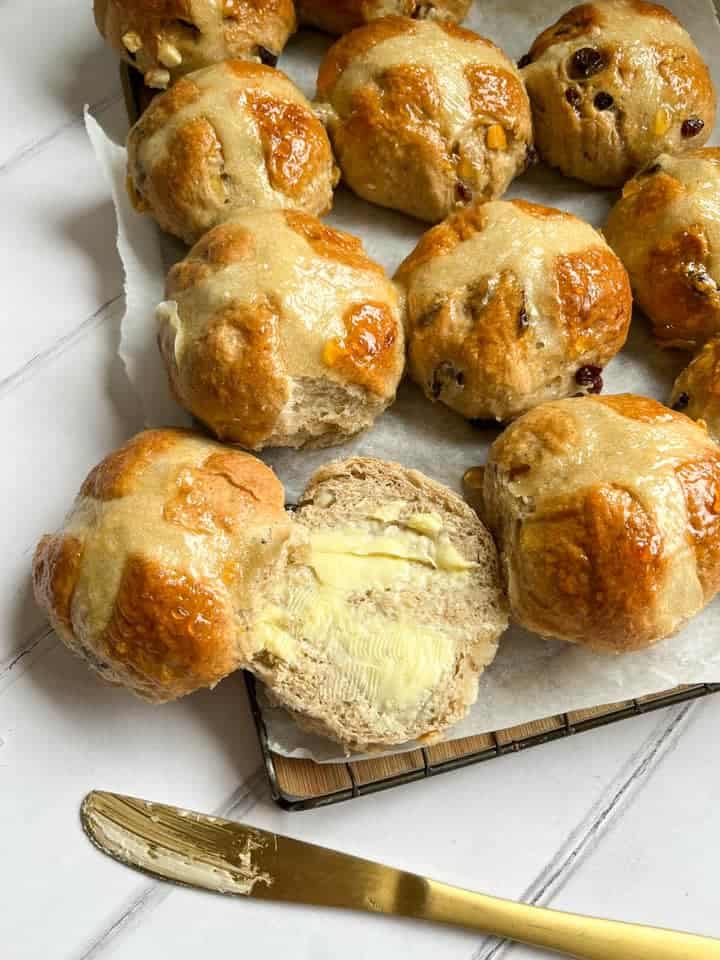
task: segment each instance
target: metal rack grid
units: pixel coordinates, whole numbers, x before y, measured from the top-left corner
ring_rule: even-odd
[[[254,720],[274,801],[285,811],[303,811],[346,801],[455,770],[648,713],[720,692],[720,684],[701,684],[590,710],[572,712],[507,730],[495,731],[483,737],[475,737],[424,748],[378,761],[349,761],[338,764],[317,764],[312,761],[286,758],[271,751],[253,676],[246,673],[245,678]],[[384,775],[396,765],[403,769]],[[448,757],[448,748],[455,755]]]

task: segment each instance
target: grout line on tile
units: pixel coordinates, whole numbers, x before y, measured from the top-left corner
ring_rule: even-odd
[[[18,369],[4,378],[0,382],[0,397],[26,382],[34,374],[35,370],[62,353],[67,349],[71,347],[93,329],[103,323],[111,314],[110,308],[120,301],[123,295],[118,294],[101,305],[95,312],[66,334],[54,341],[50,346],[36,354]]]
[[[645,743],[618,775],[601,794],[586,816],[571,832],[547,864],[519,899],[526,904],[545,906],[563,889],[575,870],[596,847],[604,834],[623,815],[635,796],[649,780],[667,754],[671,752],[686,730],[690,718],[699,706],[699,700],[672,708],[670,718],[665,717]],[[497,960],[514,946],[511,942],[491,937],[484,940],[472,955],[471,960]]]
[[[179,887],[169,882],[157,880],[149,882],[113,922],[99,936],[95,938],[77,960],[96,960],[117,938],[147,917]],[[261,764],[243,783],[239,785],[220,807],[214,811],[212,815],[226,818],[243,817],[253,810],[262,798],[263,792],[260,788],[265,784],[265,767]]]
[[[41,151],[63,133],[75,126],[82,125],[84,121],[82,110],[79,114],[61,124],[49,133],[26,144],[16,149],[7,160],[0,164],[0,176],[9,173],[21,162],[34,156]],[[100,114],[122,100],[122,95],[117,93],[107,96],[88,108],[95,114]]]
[[[31,653],[45,637],[52,633],[52,629],[46,622],[35,629],[23,644],[14,651],[10,656],[0,663],[0,682],[13,670],[20,661]]]
[[[14,652],[12,656],[0,664],[0,696],[11,687],[33,666],[44,656],[57,646],[58,640],[51,627],[45,626],[34,632],[24,646]]]

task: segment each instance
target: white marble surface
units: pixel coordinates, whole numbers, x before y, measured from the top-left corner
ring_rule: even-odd
[[[125,123],[114,61],[96,38],[87,3],[35,0],[33,29],[23,0],[6,0],[0,7],[0,77],[4,80],[0,148],[0,239],[5,339],[0,361],[2,559],[0,600],[0,952],[8,960],[106,957],[139,960],[242,954],[307,960],[402,956],[455,960],[542,956],[519,947],[500,948],[476,935],[375,918],[230,900],[154,883],[100,856],[83,837],[78,820],[79,801],[95,786],[213,811],[487,891],[562,907],[720,934],[713,853],[720,840],[720,778],[715,761],[720,697],[667,711],[443,777],[326,810],[290,816],[271,806],[241,682],[232,677],[216,690],[158,709],[104,687],[60,646],[31,602],[28,573],[32,549],[40,534],[55,527],[88,467],[140,426],[138,412],[115,356],[123,280],[113,243],[114,225],[109,199],[81,128],[81,108],[87,99],[113,130],[122,131]]]

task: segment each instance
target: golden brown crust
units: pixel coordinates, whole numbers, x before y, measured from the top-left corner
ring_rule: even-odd
[[[249,515],[278,519],[283,516],[284,500],[283,489],[271,469],[261,463],[255,458],[236,451],[230,453],[212,453],[201,467],[183,469],[176,480],[176,491],[166,503],[163,512],[164,519],[198,533],[221,531],[231,532],[246,523]]]
[[[169,274],[166,289],[167,302],[158,308],[160,346],[176,399],[222,439],[255,450],[276,446],[329,445],[368,427],[393,399],[404,365],[404,342],[400,296],[379,265],[368,257],[359,239],[297,211],[248,211],[209,232]]]
[[[562,16],[558,20],[539,35],[530,49],[529,56],[534,61],[538,59],[553,46],[560,43],[566,43],[585,36],[591,32],[593,28],[601,26],[604,21],[600,10],[593,3],[585,3],[574,7]]]
[[[385,303],[363,303],[354,305],[347,309],[343,317],[346,332],[343,337],[330,339],[326,344],[323,353],[323,361],[331,368],[351,382],[355,383],[380,396],[385,395],[388,379],[396,365],[396,345],[398,337],[398,329],[395,319]]]
[[[658,216],[667,207],[680,198],[683,194],[683,187],[679,180],[660,170],[657,174],[649,177],[642,173],[625,184],[623,188],[623,199],[627,201],[639,193],[638,202],[633,204],[634,219],[641,229],[646,229],[652,226]]]
[[[720,453],[704,431],[685,417],[648,398],[622,394],[616,397],[571,399],[539,406],[513,425],[494,443],[484,477],[483,503],[486,517],[499,540],[515,619],[529,629],[601,650],[617,652],[640,649],[676,632],[720,590]]]
[[[278,57],[296,25],[293,0],[164,0],[95,0],[94,6],[96,23],[100,32],[120,56],[144,74],[146,85],[164,89],[184,74],[230,58],[257,58]]]
[[[471,110],[478,115],[489,117],[510,129],[515,128],[526,107],[527,95],[521,80],[510,71],[484,64],[470,64],[464,69],[469,88]]]
[[[280,569],[289,532],[282,485],[269,468],[251,456],[225,448],[192,431],[164,430],[141,433],[95,469],[84,486],[60,533],[41,539],[32,567],[36,598],[67,645],[107,681],[122,684],[149,700],[164,701],[216,683],[231,670],[247,662],[251,654],[248,632],[261,591]]]
[[[106,661],[118,664],[118,674],[144,694],[159,700],[170,700],[215,683],[236,668],[234,633],[231,612],[213,585],[193,577],[189,572],[172,570],[155,561],[139,556],[131,556],[127,560],[110,620],[99,645],[99,653]]]
[[[448,254],[460,244],[485,228],[486,220],[482,205],[475,205],[458,211],[423,234],[415,248],[400,265],[396,274],[396,281],[405,283],[408,277],[426,263]]]
[[[681,230],[649,252],[647,270],[652,280],[643,291],[639,299],[641,307],[653,320],[653,332],[659,341],[670,346],[691,346],[704,340],[720,328],[720,289],[697,282],[695,272],[688,272],[688,263],[707,268],[709,257],[709,245],[701,224],[694,224],[690,229]]]
[[[647,16],[657,20],[669,23],[679,24],[678,20],[665,6],[643,0],[629,0],[633,11],[643,16]]]
[[[515,571],[525,590],[523,602],[525,625],[546,632],[552,632],[582,644],[591,635],[593,649],[626,652],[645,647],[652,630],[652,613],[664,563],[662,538],[652,518],[628,491],[609,485],[599,485],[569,496],[545,501],[540,511],[524,523],[519,540]]]
[[[161,96],[155,96],[141,116],[136,125],[137,137],[142,138],[153,136],[184,110],[198,102],[201,96],[200,88],[190,77],[183,77],[166,92]]]
[[[580,436],[578,424],[567,407],[552,403],[536,407],[510,428],[502,432],[491,448],[492,460],[512,480],[529,472],[546,451],[555,456],[561,456],[579,442]]]
[[[417,21],[392,16],[352,31],[330,49],[320,69],[317,92],[345,181],[356,193],[369,200],[435,223],[475,199],[491,199],[503,193],[515,175],[527,166],[532,134],[529,101],[521,78],[513,63],[493,43],[448,21]]]
[[[322,62],[319,71],[317,85],[317,100],[329,100],[336,84],[342,74],[351,63],[363,57],[375,46],[393,37],[411,34],[415,31],[414,23],[402,17],[393,16],[374,21],[361,29],[355,30],[338,40],[329,50]]]
[[[638,304],[651,320],[654,334],[661,345],[691,348],[700,345],[720,330],[720,209],[716,201],[720,188],[720,155],[716,149],[696,150],[681,158],[659,157],[654,165],[626,185],[621,198],[611,212],[606,228],[608,239],[628,269]]]
[[[249,91],[247,95],[248,106],[258,126],[271,186],[288,197],[299,197],[310,182],[321,175],[328,162],[328,143],[324,130],[315,116],[304,107],[296,103],[284,102],[257,91]]]
[[[707,428],[710,435],[716,442],[720,443],[720,338],[714,337],[708,341],[676,379],[670,400],[672,406],[694,420],[703,422]]]
[[[219,268],[229,266],[240,261],[253,259],[256,253],[255,239],[252,232],[232,223],[218,226],[203,236],[194,246],[186,258],[173,265],[168,274],[165,287],[166,299],[173,299],[187,290],[209,279]]]
[[[284,516],[285,495],[283,487],[273,470],[256,458],[238,451],[212,453],[204,463],[203,468],[207,474],[221,477],[245,498],[245,513],[250,506],[258,514],[279,517]],[[239,499],[236,504],[239,510],[243,502]]]
[[[687,154],[688,158],[704,160],[720,164],[720,147],[714,146],[706,146],[692,151]]]
[[[297,211],[286,211],[284,217],[289,227],[308,242],[317,255],[341,263],[351,268],[380,274],[384,273],[382,267],[368,256],[364,249],[361,239],[351,234],[327,226],[316,218]]]
[[[188,349],[185,364],[188,374],[187,388],[183,390],[175,383],[176,394],[182,395],[197,417],[212,427],[219,438],[253,448],[265,441],[273,432],[279,416],[289,397],[287,379],[281,357],[277,313],[267,300],[250,304],[230,304],[224,309],[216,313],[203,335],[194,340]],[[171,362],[168,369],[175,370]]]
[[[397,9],[392,11],[377,9],[380,5],[374,0],[333,0],[332,4],[324,0],[297,0],[298,16],[301,22],[318,28],[335,35],[344,34],[371,21],[392,13],[404,17],[412,17],[418,6],[418,0],[396,0]]]
[[[298,88],[280,71],[258,64],[230,60],[190,75],[156,99],[131,130],[128,139],[129,194],[138,210],[151,212],[162,228],[192,244],[210,229],[245,207],[294,208],[322,215],[329,210],[338,176],[326,130]]]
[[[224,34],[228,45],[230,57],[237,57],[235,50],[251,50],[263,54],[256,48],[263,46],[274,56],[279,55],[287,40],[296,29],[296,21],[293,0],[223,0],[224,26]],[[258,39],[267,39],[270,46],[260,43]]]
[[[516,276],[507,270],[493,279],[491,292],[489,278],[483,278],[469,293],[466,305],[471,321],[470,331],[457,324],[455,315],[456,307],[450,299],[431,317],[417,323],[410,338],[409,355],[410,368],[415,380],[422,385],[427,395],[436,399],[441,397],[451,406],[470,418],[475,417],[474,398],[466,388],[473,383],[498,384],[500,393],[514,382],[516,372],[527,362],[534,348],[529,337],[518,336],[518,321],[524,304],[524,291]]]
[[[187,432],[179,429],[159,429],[145,431],[132,438],[121,448],[107,457],[91,471],[81,487],[80,495],[100,500],[112,500],[130,495],[136,490],[146,470],[150,469],[160,456],[169,451],[187,436]]]
[[[33,563],[33,585],[36,602],[51,615],[54,624],[66,629],[71,635],[73,631],[72,618],[72,603],[83,555],[83,541],[77,537],[59,534],[42,538],[35,552]]]
[[[668,423],[674,420],[685,420],[686,418],[669,409],[655,399],[632,394],[620,394],[596,398],[597,402],[606,406],[625,417],[646,423],[664,422]]]
[[[602,388],[601,370],[625,343],[631,317],[632,299],[626,270],[595,229],[566,213],[521,201],[484,203],[455,216],[429,231],[399,269],[395,279],[406,291],[410,373],[430,398],[438,399],[468,418],[510,420],[543,401]]]
[[[561,210],[534,203],[519,199],[515,199],[508,202],[527,215],[538,219],[569,220],[573,220],[573,215]]]
[[[153,167],[142,187],[149,182],[153,196],[153,203],[146,208],[153,211],[162,210],[172,211],[173,222],[202,224],[200,229],[212,226],[215,219],[214,206],[224,200],[225,190],[222,178],[224,159],[222,144],[213,125],[205,118],[199,117],[184,123],[174,131],[170,138],[164,158]],[[162,226],[174,233],[166,221]]]
[[[408,212],[421,216],[420,210],[439,192],[433,179],[438,169],[443,181],[453,179],[455,164],[449,155],[438,124],[441,95],[430,70],[416,65],[399,65],[386,69],[376,84],[362,86],[352,94],[349,117],[335,130],[333,142],[345,178],[357,193],[369,184],[367,200],[376,195],[382,182],[387,190],[390,181],[397,196],[401,197],[401,179],[406,178],[419,185],[403,203]],[[440,219],[440,213],[425,219]]]
[[[685,154],[704,143],[711,134],[715,118],[716,97],[710,73],[694,43],[677,19],[660,5],[629,0],[601,0],[576,7],[540,35],[531,48],[523,75],[532,101],[537,146],[545,161],[568,175],[599,186],[618,186],[661,153]]]
[[[332,34],[341,35],[370,22],[393,15],[420,19],[431,18],[445,21],[462,19],[466,15],[471,4],[470,0],[395,0],[309,0],[296,0],[297,11],[300,22],[313,26]]]
[[[601,28],[607,20],[601,5],[592,3],[582,3],[569,10],[552,25],[542,32],[532,46],[529,55],[533,61],[542,56],[548,49],[557,44],[563,44],[588,35],[596,28]],[[663,6],[638,0],[628,0],[627,6],[630,11],[641,16],[647,16],[662,22],[679,24],[672,13]]]
[[[632,309],[632,294],[627,273],[619,260],[609,248],[600,246],[557,257],[555,264],[555,276],[558,287],[562,325],[566,336],[566,348],[570,357],[580,357],[591,351],[595,352],[597,365],[603,367],[615,354],[618,341],[624,342]]]
[[[676,474],[681,484],[685,497],[688,516],[688,535],[694,550],[699,578],[708,601],[720,590],[720,452],[700,459],[691,460],[676,468]]]

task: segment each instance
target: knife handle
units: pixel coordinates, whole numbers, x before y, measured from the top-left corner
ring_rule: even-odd
[[[513,902],[466,891],[428,880],[428,886],[422,915],[425,919],[473,928],[495,936],[549,949],[582,960],[700,960],[720,960],[720,941],[692,934],[627,923],[577,915]]]

